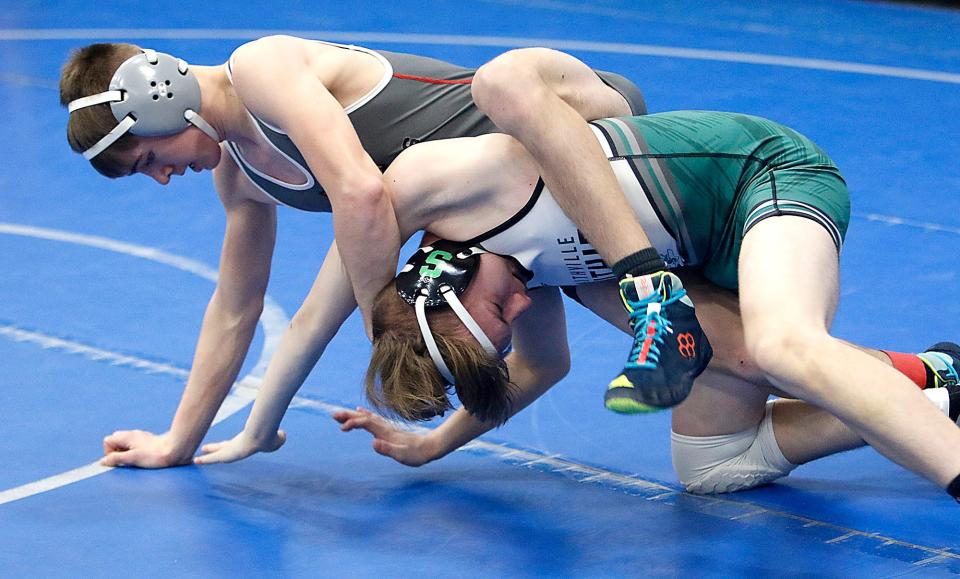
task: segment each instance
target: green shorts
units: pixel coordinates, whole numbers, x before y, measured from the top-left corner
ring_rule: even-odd
[[[682,261],[691,267],[699,267],[710,282],[732,289],[738,286],[738,260],[743,238],[757,222],[779,215],[796,215],[814,220],[826,229],[839,251],[849,223],[850,210],[849,195],[844,181],[832,160],[808,138],[790,128],[770,120],[743,114],[709,111],[674,111],[644,116],[602,120],[593,122],[611,152],[610,159],[629,166],[659,223],[677,243]]]
[[[722,237],[714,252],[703,264],[704,275],[712,282],[725,287],[737,288],[738,270],[738,261],[743,239],[751,228],[762,220],[783,215],[790,215],[808,218],[820,224],[830,235],[839,253],[850,221],[850,201],[845,182],[834,164],[801,165],[789,168],[771,169],[760,172],[756,178],[738,194],[734,209],[732,224],[728,234]]]

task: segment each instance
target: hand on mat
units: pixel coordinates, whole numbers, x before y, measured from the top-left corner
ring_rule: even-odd
[[[121,467],[160,468],[189,464],[189,456],[182,458],[174,453],[174,445],[169,437],[169,433],[158,435],[150,432],[139,430],[117,431],[103,439],[104,457],[99,461],[102,466]]]
[[[273,436],[264,441],[258,441],[244,430],[230,440],[206,444],[201,447],[202,454],[196,457],[193,462],[198,465],[220,463],[228,463],[241,460],[259,452],[273,452],[280,448],[286,441],[286,436],[283,430],[276,431]]]
[[[374,436],[373,447],[377,453],[391,458],[405,465],[414,467],[421,466],[433,460],[434,453],[426,436],[404,430],[380,416],[374,414],[368,410],[359,407],[355,410],[346,410],[337,412],[332,415],[335,420],[341,424],[341,430],[347,432],[358,428],[365,430]]]

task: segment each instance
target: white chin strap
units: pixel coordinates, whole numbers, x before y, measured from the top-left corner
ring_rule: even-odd
[[[107,134],[91,147],[82,153],[83,157],[89,161],[104,151],[132,128],[138,120],[132,115],[128,114]],[[71,102],[67,109],[71,113],[82,108],[105,103],[120,102],[124,99],[122,91],[109,91],[81,98]],[[202,131],[215,142],[219,143],[221,139],[215,129],[198,114],[192,110],[185,110],[184,119]]]
[[[220,143],[222,140],[216,130],[196,112],[192,110],[188,110],[184,112],[184,119],[199,129],[203,132],[216,143]]]
[[[477,323],[461,303],[452,287],[443,285],[440,289],[441,295],[470,332],[478,341],[486,353],[492,357],[497,357],[499,353]],[[418,296],[415,305],[417,320],[428,351],[439,373],[451,384],[455,383],[454,376],[445,363],[427,321],[425,308],[426,296]]]

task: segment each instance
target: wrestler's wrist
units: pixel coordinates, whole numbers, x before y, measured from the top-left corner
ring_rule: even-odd
[[[425,463],[434,461],[444,457],[455,449],[451,447],[453,442],[438,429],[435,429],[423,436],[422,442],[421,453]]]
[[[180,432],[172,427],[169,431],[160,436],[163,440],[162,445],[162,452],[166,461],[172,464],[185,464],[191,462],[194,455],[199,447],[202,437],[198,439],[189,433]]]
[[[248,425],[245,426],[242,434],[248,444],[256,448],[266,448],[275,439],[278,434],[276,429],[268,428],[262,428],[255,426]]]
[[[169,465],[177,465],[190,463],[199,446],[199,442],[194,444],[189,439],[175,436],[172,431],[161,435],[160,453],[162,460]]]

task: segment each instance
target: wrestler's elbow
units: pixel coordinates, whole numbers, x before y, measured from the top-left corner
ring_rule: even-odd
[[[335,192],[331,191],[331,201],[335,209],[341,208],[358,215],[363,215],[378,208],[389,202],[385,185],[381,174],[355,174],[344,176],[338,180]]]
[[[547,363],[538,363],[524,362],[524,367],[529,376],[532,383],[547,387],[552,386],[559,382],[569,374],[570,368],[570,360],[569,356],[561,357],[558,356]]]

